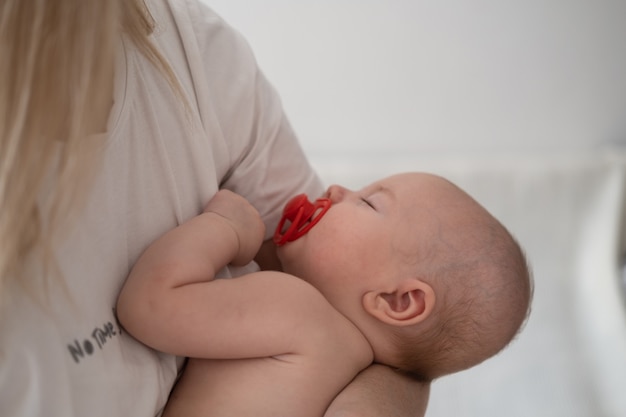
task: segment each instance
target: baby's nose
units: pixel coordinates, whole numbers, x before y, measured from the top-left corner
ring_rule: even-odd
[[[326,193],[325,197],[331,200],[332,203],[337,203],[343,200],[349,192],[349,190],[339,185],[331,185],[328,189]]]

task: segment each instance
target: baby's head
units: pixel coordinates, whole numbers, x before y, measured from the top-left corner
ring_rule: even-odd
[[[505,228],[471,197],[450,182],[438,176],[420,173],[405,173],[386,178],[355,192],[336,186],[330,187],[326,195],[333,205],[308,233],[278,250],[285,271],[305,279],[321,291],[334,306],[359,327],[372,346],[376,361],[396,367],[428,380],[473,366],[494,355],[513,339],[528,314],[532,287],[526,260],[519,246]]]

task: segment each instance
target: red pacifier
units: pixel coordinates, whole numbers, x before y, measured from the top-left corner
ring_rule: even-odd
[[[327,212],[331,205],[330,199],[326,198],[319,198],[313,203],[310,202],[305,194],[300,194],[292,198],[286,205],[283,211],[283,215],[278,225],[273,238],[274,243],[279,246],[297,239],[307,233],[323,216]],[[289,224],[284,232],[287,221]]]

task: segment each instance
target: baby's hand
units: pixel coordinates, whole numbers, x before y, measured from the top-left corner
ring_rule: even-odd
[[[211,212],[219,215],[227,221],[236,233],[239,243],[239,250],[236,256],[231,262],[234,265],[245,265],[253,259],[263,242],[265,231],[265,227],[257,210],[243,197],[228,190],[220,190],[215,195],[208,203],[203,212]]]

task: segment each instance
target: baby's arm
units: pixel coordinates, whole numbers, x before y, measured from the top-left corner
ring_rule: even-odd
[[[257,211],[242,197],[227,190],[220,190],[208,203],[203,213],[191,219],[167,233],[151,244],[138,260],[133,268],[126,284],[127,287],[146,280],[153,282],[158,279],[167,280],[168,287],[177,287],[198,282],[212,280],[217,272],[228,264],[243,265],[251,261],[261,245],[265,229]]]
[[[310,335],[328,334],[330,339],[343,339],[334,336],[342,328],[339,315],[316,289],[304,281],[280,272],[270,271],[260,272],[232,279],[213,280],[216,272],[229,263],[244,264],[251,260],[261,243],[264,233],[264,227],[257,212],[241,197],[226,191],[221,191],[211,201],[204,212],[164,235],[149,246],[136,263],[121,292],[117,308],[118,318],[127,331],[140,341],[157,350],[181,356],[219,359],[272,356],[287,353],[305,353],[318,348],[310,339]]]
[[[217,193],[206,206],[204,212],[165,234],[150,245],[135,264],[120,294],[117,305],[118,317],[126,329],[141,341],[156,348],[170,336],[170,326],[185,325],[176,321],[184,319],[183,314],[191,315],[201,306],[186,305],[184,297],[194,298],[193,293],[176,291],[192,285],[212,281],[219,270],[228,264],[242,265],[252,260],[262,242],[265,229],[257,211],[243,198],[229,191],[223,190]]]

